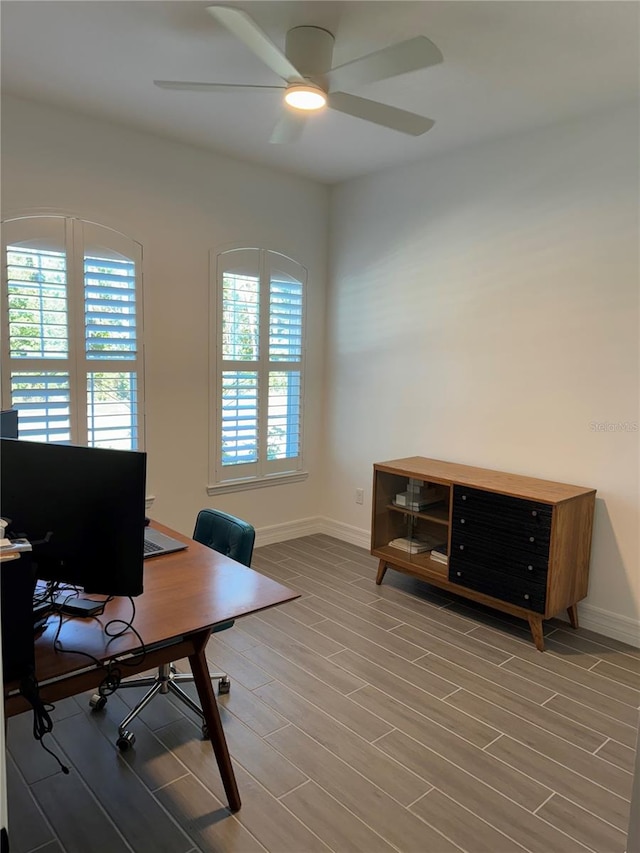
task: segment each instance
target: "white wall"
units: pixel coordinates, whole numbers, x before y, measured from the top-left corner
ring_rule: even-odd
[[[324,515],[355,532],[370,530],[371,463],[411,455],[421,455],[597,488],[598,492],[590,591],[581,622],[639,644],[640,576],[638,561],[638,431],[592,431],[592,422],[639,424],[638,228],[638,116],[635,108],[619,108],[609,113],[540,130],[348,182],[333,190],[331,217],[332,254],[328,303],[327,380],[330,390],[326,430]],[[365,506],[355,505],[354,489],[366,487]]]
[[[2,136],[3,215],[50,209],[60,210],[116,228],[142,243],[145,298],[148,492],[157,496],[150,515],[190,534],[197,511],[204,506],[216,506],[241,516],[261,528],[316,514],[318,482],[321,470],[319,458],[327,245],[328,191],[324,186],[169,141],[25,101],[7,98],[3,101]],[[308,268],[308,357],[305,462],[310,475],[307,482],[215,497],[207,497],[208,403],[208,249],[237,241],[264,245],[293,256]]]

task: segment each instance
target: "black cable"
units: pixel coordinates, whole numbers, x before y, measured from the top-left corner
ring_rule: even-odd
[[[40,697],[38,683],[33,672],[32,672],[20,681],[20,694],[31,704],[33,711],[33,737],[41,743],[42,748],[56,760],[65,776],[69,774],[69,769],[60,759],[43,741],[44,736],[52,731],[53,725],[49,712],[55,707],[51,704],[45,704]]]

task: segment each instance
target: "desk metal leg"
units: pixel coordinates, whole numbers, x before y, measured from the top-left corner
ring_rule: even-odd
[[[227,796],[230,810],[235,811],[240,810],[241,802],[233,769],[209,673],[208,665],[205,655],[205,650],[211,631],[207,630],[190,636],[194,644],[195,652],[189,656],[189,660],[194,679],[213,749]]]

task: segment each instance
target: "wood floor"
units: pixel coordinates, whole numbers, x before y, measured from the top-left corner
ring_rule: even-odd
[[[257,549],[252,566],[302,593],[301,599],[245,619],[213,638],[207,653],[213,668],[230,673],[232,689],[219,703],[244,805],[239,813],[229,814],[209,744],[201,740],[199,727],[170,697],[158,696],[134,725],[136,749],[121,755],[113,742],[117,724],[138,696],[138,689],[115,693],[102,713],[91,713],[83,695],[58,704],[49,743],[72,769],[67,777],[32,738],[30,714],[8,721],[9,821],[12,853],[148,853],[252,853],[259,850],[274,853],[388,853],[449,853],[520,853],[623,853],[625,846],[640,691],[640,650],[555,620],[546,625],[547,652],[536,652],[525,624],[450,597],[390,570],[381,588],[374,585],[377,562],[366,551],[320,534]]]

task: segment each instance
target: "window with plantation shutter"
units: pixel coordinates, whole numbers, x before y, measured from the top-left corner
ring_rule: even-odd
[[[3,224],[2,341],[2,406],[17,408],[20,438],[38,441],[53,441],[119,449],[143,449],[142,427],[141,246],[107,227],[67,217],[35,216],[9,220]]]
[[[240,248],[222,252],[212,258],[212,287],[215,297],[212,301],[212,330],[216,343],[211,386],[216,391],[211,403],[212,491],[235,486],[263,485],[284,478],[300,477],[302,466],[302,435],[304,348],[304,291],[307,271],[292,259],[273,251],[255,248]]]

